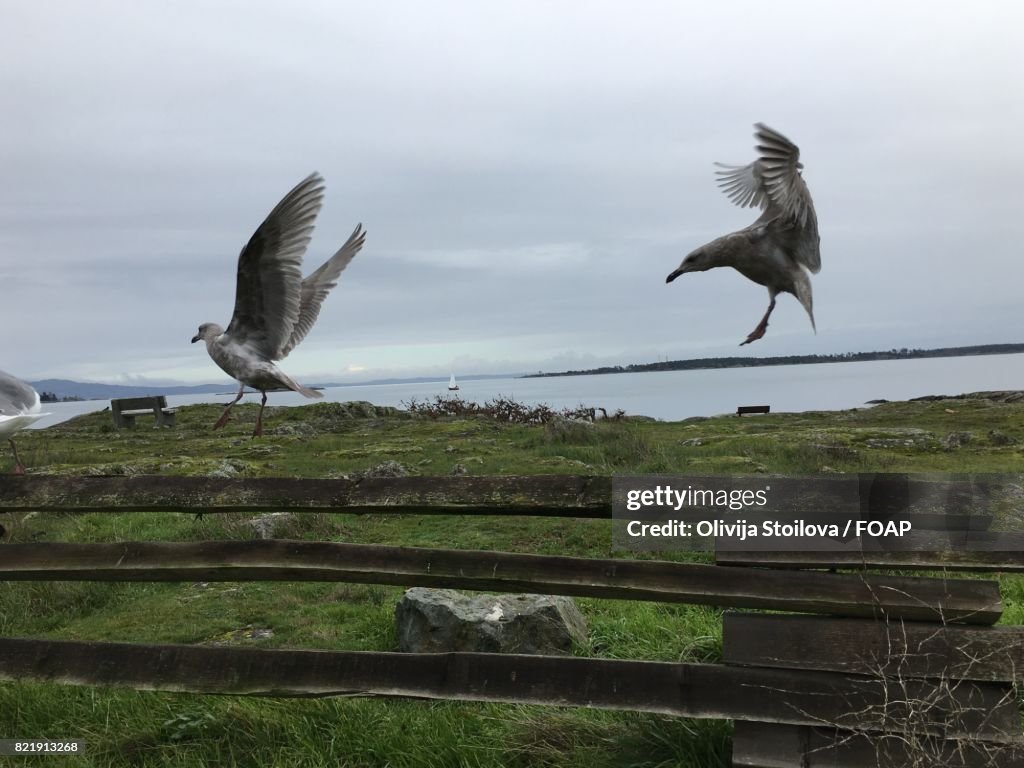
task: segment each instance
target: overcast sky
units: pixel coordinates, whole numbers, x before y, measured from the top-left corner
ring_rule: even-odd
[[[764,356],[1021,341],[1024,220],[1024,65],[1019,47],[1024,5],[1014,2],[559,2],[286,2],[7,1],[0,30],[0,368],[30,379],[53,376],[102,381],[223,381],[224,376],[191,337],[201,321],[230,321],[237,252],[277,201],[313,169],[325,175],[328,192],[306,260],[307,274],[335,250],[360,220],[368,230],[367,243],[326,302],[317,326],[281,367],[302,380],[358,381],[383,376],[526,371],[746,353]],[[733,206],[714,184],[713,161],[750,162],[755,121],[763,121],[797,142],[820,220],[822,271],[813,280],[817,335],[794,297],[782,295],[765,339],[738,349],[767,306],[767,291],[726,268],[663,282],[685,254],[709,239],[752,223],[757,213]]]

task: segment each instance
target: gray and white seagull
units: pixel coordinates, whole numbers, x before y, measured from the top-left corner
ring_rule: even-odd
[[[807,272],[818,273],[820,269],[820,240],[816,215],[810,193],[801,173],[798,147],[783,135],[761,123],[756,123],[758,159],[745,166],[729,166],[718,163],[719,185],[730,199],[741,207],[759,207],[763,211],[760,217],[750,226],[714,240],[692,251],[666,279],[669,284],[682,274],[725,266],[732,267],[751,280],[767,287],[771,303],[761,321],[740,345],[748,344],[763,337],[779,293],[792,293],[807,311],[815,331],[811,282]]]
[[[0,437],[7,437],[14,456],[14,474],[21,475],[25,473],[25,468],[19,458],[13,436],[16,432],[21,431],[48,414],[41,411],[41,402],[38,394],[31,386],[11,375],[0,371]]]
[[[227,423],[231,408],[243,395],[246,384],[262,393],[262,401],[253,436],[262,435],[262,418],[268,391],[289,389],[311,398],[322,397],[321,393],[300,385],[277,367],[274,362],[285,358],[303,339],[313,327],[325,298],[336,285],[340,275],[364,244],[365,234],[360,223],[346,242],[332,257],[306,278],[302,279],[301,266],[324,195],[324,179],[315,171],[289,192],[264,220],[239,255],[234,313],[226,330],[214,323],[202,323],[191,342],[205,341],[209,355],[220,368],[242,384],[237,395],[228,405],[213,428],[221,428]]]

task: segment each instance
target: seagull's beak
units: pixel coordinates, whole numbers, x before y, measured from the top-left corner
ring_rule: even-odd
[[[195,343],[200,340],[201,337],[199,335],[195,335],[191,340],[191,343]]]
[[[681,266],[675,270],[666,277],[666,283],[670,283],[674,281],[678,277],[688,271]]]

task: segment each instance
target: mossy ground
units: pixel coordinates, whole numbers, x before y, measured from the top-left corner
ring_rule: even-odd
[[[336,477],[396,462],[409,474],[596,474],[910,471],[931,472],[1018,472],[1024,461],[1024,404],[976,400],[889,404],[855,411],[696,419],[670,423],[642,421],[544,425],[501,424],[484,418],[432,420],[363,404],[326,404],[267,410],[265,437],[250,440],[257,407],[239,406],[226,430],[212,432],[219,406],[180,408],[176,428],[112,430],[109,413],[88,414],[56,427],[19,435],[19,452],[32,473]],[[89,756],[62,760],[76,765],[487,766],[727,766],[730,726],[720,721],[697,722],[651,715],[530,707],[357,699],[291,700],[194,696],[21,684],[0,684],[0,737],[75,737],[90,742]],[[0,635],[148,642],[223,643],[268,647],[394,650],[393,609],[402,589],[367,585],[296,583],[187,584],[19,583],[0,583]],[[598,556],[611,556],[607,521],[306,514],[295,517],[277,535],[296,538]],[[721,651],[721,612],[708,607],[580,599],[592,633],[579,654],[619,658],[715,661]],[[188,540],[252,536],[246,515],[210,515],[197,523],[190,515],[123,512],[117,514],[1,516],[12,541]],[[1024,578],[1002,576],[1006,623],[1024,623]],[[958,447],[943,445],[947,434],[968,431],[971,439]]]

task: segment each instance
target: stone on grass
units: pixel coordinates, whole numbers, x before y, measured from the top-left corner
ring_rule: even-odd
[[[968,431],[962,431],[960,432],[952,432],[946,435],[941,441],[943,448],[947,451],[952,451],[968,444],[972,438],[972,433]]]
[[[865,440],[865,446],[872,448],[911,448],[915,446],[915,440],[908,438],[870,438]]]
[[[988,432],[989,441],[994,445],[999,446],[1011,445],[1016,443],[1016,439],[999,430],[993,429]]]
[[[389,460],[353,474],[356,479],[371,478],[390,478],[405,477],[409,475],[408,469],[401,463],[393,460]]]
[[[396,626],[400,650],[404,652],[449,652],[453,651],[537,654],[570,654],[574,642],[583,643],[587,638],[586,620],[570,597],[541,595],[466,595],[454,590],[423,588],[408,589],[396,608]]]
[[[242,628],[225,632],[207,642],[209,645],[220,646],[227,646],[272,638],[274,634],[273,630],[268,627],[256,627],[252,625],[248,625]]]
[[[250,465],[244,461],[232,459],[225,459],[216,467],[207,473],[208,477],[227,478],[235,477],[249,469]]]
[[[274,539],[282,527],[290,523],[295,516],[293,513],[285,512],[274,512],[260,515],[247,521],[249,525],[260,539]]]

